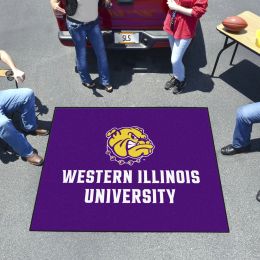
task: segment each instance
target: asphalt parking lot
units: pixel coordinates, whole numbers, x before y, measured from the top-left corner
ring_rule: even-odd
[[[82,87],[77,74],[74,73],[74,49],[62,46],[59,42],[57,36],[58,29],[48,1],[20,1],[11,0],[1,3],[0,48],[11,54],[17,66],[26,72],[26,80],[23,86],[34,90],[41,108],[39,119],[47,124],[51,122],[55,107],[139,107],[159,107],[163,106],[180,107],[208,107],[210,115],[220,174],[230,230],[229,234],[191,233],[68,233],[29,232],[29,228],[41,171],[41,168],[31,166],[15,156],[6,154],[0,151],[0,259],[211,259],[260,259],[260,203],[256,201],[255,196],[260,187],[259,161],[260,143],[259,125],[255,125],[252,133],[253,145],[253,153],[226,157],[220,155],[220,148],[231,142],[237,108],[242,105],[260,100],[260,61],[258,56],[243,48],[239,47],[233,66],[229,66],[232,49],[227,50],[221,59],[216,72],[217,77],[212,79],[210,76],[217,53],[224,43],[224,37],[217,32],[215,28],[223,18],[247,10],[260,14],[259,1],[226,0],[210,1],[208,12],[201,21],[198,37],[194,41],[185,58],[189,80],[186,90],[183,94],[175,96],[162,88],[170,73],[169,50],[161,50],[121,52],[109,51],[109,58],[111,66],[112,81],[116,88],[112,95],[99,89],[95,92]],[[48,137],[29,137],[30,141],[40,154],[45,154]],[[13,83],[1,78],[1,89],[14,88]],[[96,67],[93,59],[92,73],[96,77]]]

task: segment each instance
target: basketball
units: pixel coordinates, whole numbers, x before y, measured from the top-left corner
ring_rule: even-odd
[[[224,26],[226,30],[233,32],[239,32],[244,29],[248,26],[247,22],[242,18],[238,16],[232,16],[225,18],[222,23]]]

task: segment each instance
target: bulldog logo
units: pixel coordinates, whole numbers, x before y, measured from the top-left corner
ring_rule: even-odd
[[[110,156],[110,161],[117,161],[121,165],[125,164],[132,165],[136,162],[140,163],[143,157],[147,157],[152,154],[155,147],[151,140],[149,138],[147,134],[145,134],[143,129],[139,127],[124,127],[120,128],[114,128],[106,133],[107,141],[107,150],[106,154]]]

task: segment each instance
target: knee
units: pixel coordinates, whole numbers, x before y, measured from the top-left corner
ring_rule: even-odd
[[[30,97],[34,96],[34,93],[32,89],[26,88],[24,88],[20,90],[23,90],[24,94],[26,97]]]
[[[34,93],[32,89],[26,88],[21,88],[20,91],[21,95],[25,98],[30,98],[34,96]]]
[[[248,124],[252,123],[250,121],[250,114],[247,108],[245,107],[247,106],[241,106],[243,107],[239,107],[237,110],[236,117],[238,121],[243,122]]]
[[[171,60],[171,64],[174,66],[178,66],[179,65],[181,61],[179,57],[175,55],[172,55]]]
[[[33,90],[28,88],[22,88],[21,90],[20,88],[21,94],[21,95],[24,101],[27,102],[29,100],[33,100],[34,102],[34,98],[35,98]]]

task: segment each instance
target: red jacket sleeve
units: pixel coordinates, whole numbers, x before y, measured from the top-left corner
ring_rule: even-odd
[[[192,16],[198,18],[199,18],[206,13],[207,8],[208,4],[208,0],[196,0],[192,8]]]

